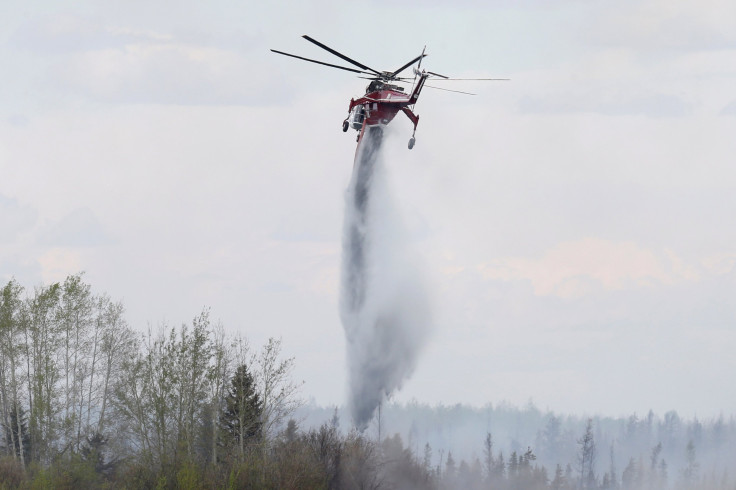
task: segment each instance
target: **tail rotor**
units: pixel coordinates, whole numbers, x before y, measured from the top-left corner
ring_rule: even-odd
[[[425,54],[426,48],[426,44],[423,49],[417,65],[413,70],[415,75],[414,81],[416,81],[416,77],[421,75],[421,69],[420,71],[422,60],[426,55]]]

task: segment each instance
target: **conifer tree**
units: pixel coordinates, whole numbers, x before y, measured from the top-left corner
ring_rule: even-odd
[[[577,441],[580,447],[580,453],[578,458],[578,462],[580,470],[580,479],[582,488],[594,488],[596,484],[595,466],[596,450],[592,427],[592,419],[588,419],[586,426],[585,433],[582,438]]]
[[[237,448],[240,456],[244,455],[247,443],[251,441],[256,442],[260,439],[261,431],[261,423],[262,403],[256,388],[255,380],[245,363],[237,367],[226,396],[224,406],[220,418],[220,423],[226,446],[233,446]]]

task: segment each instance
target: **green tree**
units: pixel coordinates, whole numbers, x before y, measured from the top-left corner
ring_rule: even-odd
[[[30,436],[27,426],[27,418],[25,412],[21,406],[16,403],[12,409],[9,417],[10,423],[5,429],[5,442],[6,446],[13,454],[13,456],[18,458],[22,465],[24,461],[29,461],[29,453],[31,449]]]
[[[99,396],[99,408],[96,428],[91,425],[92,434],[104,434],[108,426],[107,420],[108,414],[108,408],[112,400],[114,386],[122,371],[123,365],[126,359],[134,358],[139,347],[134,334],[124,318],[124,308],[121,302],[113,302],[104,296],[99,304],[101,318],[97,319],[102,323],[99,341],[99,371],[100,375],[98,392]]]
[[[484,467],[486,474],[487,480],[491,481],[494,471],[495,464],[495,460],[493,454],[493,441],[491,433],[487,431],[484,443],[483,453],[484,459]]]
[[[560,419],[552,414],[549,414],[544,430],[540,433],[539,440],[540,457],[543,459],[553,459],[559,456],[561,443],[561,423]]]
[[[684,488],[688,488],[694,484],[697,480],[700,466],[698,462],[697,463],[695,444],[694,446],[693,440],[689,440],[686,447],[685,462],[685,466],[682,471],[681,480]]]
[[[294,365],[294,358],[281,359],[281,339],[270,338],[255,359],[255,377],[262,406],[261,415],[261,436],[264,443],[275,435],[276,431],[281,425],[302,402],[296,397],[300,386],[291,380],[291,375]]]
[[[220,416],[220,424],[225,446],[237,449],[240,460],[242,461],[249,443],[260,443],[262,426],[261,419],[263,406],[257,388],[255,380],[245,363],[236,368],[226,395],[223,410]]]
[[[452,455],[452,452],[448,450],[447,458],[445,464],[444,474],[442,476],[443,483],[446,488],[456,488],[458,485],[457,478],[457,474],[458,470],[456,461]]]
[[[91,286],[82,281],[82,273],[66,277],[62,286],[60,303],[57,312],[63,338],[64,353],[63,358],[63,366],[64,384],[63,388],[64,400],[64,408],[62,426],[64,446],[62,452],[69,450],[78,453],[84,440],[82,424],[84,419],[85,393],[85,386],[88,381],[89,369],[87,358],[91,348],[89,334],[94,322],[93,310],[94,306],[94,300],[91,290]]]
[[[174,414],[176,410],[174,391],[175,382],[172,343],[176,342],[176,332],[172,329],[168,336],[162,326],[156,337],[150,329],[144,338],[139,350],[133,357],[123,360],[120,377],[115,385],[114,392],[114,405],[118,418],[126,424],[134,446],[138,448],[137,455],[142,464],[156,470],[166,466],[172,456],[172,438]]]
[[[9,439],[8,447],[14,459],[18,458],[24,467],[27,450],[24,446],[24,442],[28,439],[25,433],[27,429],[22,426],[22,421],[18,414],[21,396],[22,380],[21,375],[22,359],[21,338],[23,331],[23,302],[21,296],[23,288],[12,278],[5,287],[0,290],[0,407],[2,411],[2,422]]]
[[[94,433],[91,437],[87,437],[86,441],[82,448],[81,453],[82,460],[90,465],[96,473],[107,478],[111,476],[119,462],[114,458],[108,460],[106,448],[107,450],[108,439],[99,433]]]
[[[336,489],[341,488],[341,470],[343,447],[343,442],[335,426],[324,424],[317,430],[312,430],[307,434],[306,439],[307,444],[315,458],[321,474],[324,475],[325,482],[327,489]]]
[[[58,384],[61,378],[61,373],[57,359],[61,346],[61,335],[57,320],[57,309],[59,305],[61,289],[59,282],[48,286],[41,286],[35,289],[34,295],[26,300],[28,315],[28,327],[25,333],[25,346],[29,375],[29,427],[32,448],[31,455],[32,459],[47,465],[53,460],[52,451],[58,440],[58,433],[60,406],[58,392]]]
[[[561,490],[565,488],[567,483],[561,465],[557,463],[555,471],[555,475],[553,479],[550,484],[550,488],[553,490]]]
[[[510,457],[508,465],[508,476],[509,480],[514,479],[518,476],[519,462],[518,457],[516,451],[513,451]]]
[[[218,323],[213,331],[211,354],[212,359],[209,374],[209,394],[210,402],[202,421],[204,425],[203,432],[209,435],[209,439],[205,438],[203,449],[208,449],[208,459],[214,466],[218,461],[218,446],[220,442],[220,417],[224,404],[225,392],[227,388],[228,374],[231,358],[227,345],[227,339],[222,324]]]
[[[208,402],[208,393],[211,380],[211,369],[210,365],[212,350],[211,337],[211,326],[209,318],[209,309],[204,309],[202,313],[193,319],[191,331],[184,324],[180,331],[180,341],[174,345],[177,352],[175,368],[177,385],[178,406],[177,423],[178,444],[185,448],[187,459],[192,460],[194,456],[193,450],[196,439],[196,430],[198,426],[198,417]]]
[[[622,485],[623,488],[629,490],[636,488],[639,477],[639,469],[634,458],[630,458],[629,463],[623,471],[621,479]]]
[[[504,460],[503,452],[501,450],[494,466],[494,481],[499,482],[504,480],[506,476],[506,464]]]
[[[592,419],[588,419],[583,437],[577,441],[580,448],[578,459],[578,464],[580,476],[581,487],[585,489],[591,489],[596,487],[595,463],[596,457],[596,448],[592,428]]]

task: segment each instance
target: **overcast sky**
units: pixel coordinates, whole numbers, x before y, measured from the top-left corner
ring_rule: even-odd
[[[395,399],[447,404],[528,403],[563,412],[616,415],[671,410],[702,417],[736,412],[736,50],[736,3],[729,1],[468,1],[342,2],[45,1],[9,1],[0,8],[0,280],[14,278],[30,289],[84,270],[92,287],[124,302],[133,327],[189,321],[206,305],[230,332],[241,332],[258,345],[270,336],[283,337],[284,353],[296,357],[296,378],[305,380],[303,394],[322,404],[343,404],[346,398],[345,344],[337,307],[344,193],[352,170],[356,134],[340,131],[350,98],[362,95],[366,82],[349,73],[274,55],[269,47],[333,63],[343,62],[300,38],[305,33],[378,70],[394,70],[427,48],[426,68],[446,75],[510,77],[510,82],[456,82],[451,88],[479,93],[473,97],[425,89],[415,109],[420,118],[415,149],[406,150],[412,124],[397,116],[386,144],[390,182],[414,251],[421,258],[433,300],[436,328],[414,374]]]

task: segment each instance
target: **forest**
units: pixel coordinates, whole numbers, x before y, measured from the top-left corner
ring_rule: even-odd
[[[229,335],[205,308],[190,323],[177,326],[163,325],[143,331],[127,325],[123,304],[93,290],[78,273],[61,282],[27,289],[12,279],[0,290],[0,488],[137,488],[450,489],[736,489],[736,420],[722,416],[709,420],[683,419],[675,411],[622,418],[564,416],[530,406],[520,409],[502,404],[483,408],[386,403],[379,418],[364,432],[355,431],[339,407],[319,407],[301,402],[301,386],[291,378],[295,359],[282,356],[280,339],[270,339],[262,346],[251,346],[245,337]]]

